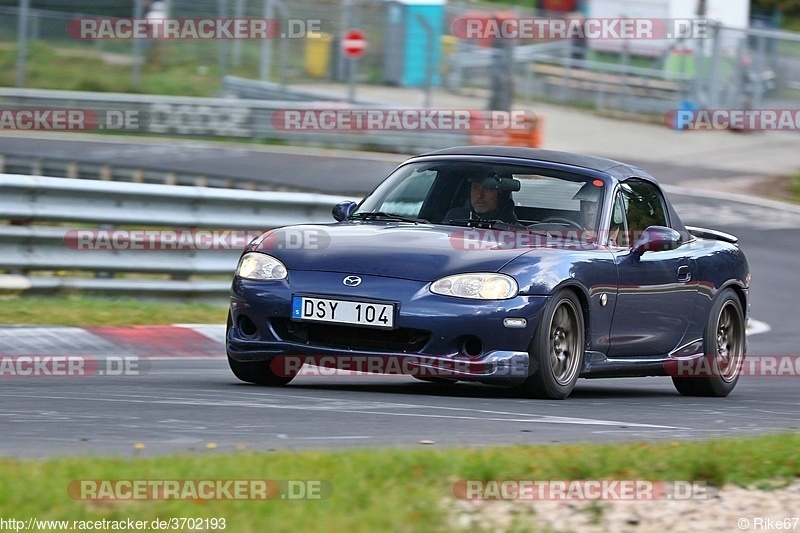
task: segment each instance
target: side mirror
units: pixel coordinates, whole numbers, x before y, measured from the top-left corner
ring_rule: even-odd
[[[332,212],[333,218],[337,221],[342,221],[348,218],[353,212],[356,209],[357,205],[355,202],[349,201],[344,201],[337,204],[333,207]]]
[[[670,228],[659,226],[650,226],[638,237],[632,250],[633,254],[639,256],[648,251],[660,251],[673,250],[680,246],[681,241],[681,237],[680,233]]]

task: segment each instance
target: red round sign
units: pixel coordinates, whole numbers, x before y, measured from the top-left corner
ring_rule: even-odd
[[[358,58],[363,54],[367,47],[366,37],[362,31],[357,29],[352,29],[347,31],[342,42],[342,48],[346,56],[350,58]]]

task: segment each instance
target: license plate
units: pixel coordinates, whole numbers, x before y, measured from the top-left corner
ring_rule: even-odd
[[[394,327],[394,305],[319,298],[293,296],[292,318],[302,320],[359,325],[372,327],[389,328]]]

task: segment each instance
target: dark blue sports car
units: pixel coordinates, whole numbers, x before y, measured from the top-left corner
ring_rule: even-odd
[[[286,227],[267,232],[247,245],[234,276],[227,332],[227,353],[233,373],[244,382],[285,386],[304,364],[376,372],[398,370],[434,382],[470,381],[517,388],[524,396],[559,399],[569,396],[579,377],[671,376],[678,391],[683,395],[727,396],[736,385],[745,354],[750,275],[747,261],[734,236],[707,229],[685,227],[655,179],[644,171],[613,160],[560,152],[508,147],[461,147],[430,153],[407,160],[360,203],[342,202],[332,209],[337,223]]]

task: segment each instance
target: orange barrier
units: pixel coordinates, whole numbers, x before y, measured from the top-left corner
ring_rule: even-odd
[[[533,114],[526,115],[522,123],[522,128],[517,125],[513,127],[495,127],[486,120],[486,116],[482,113],[474,113],[471,118],[470,125],[470,145],[499,145],[538,148],[543,146],[543,133],[544,121],[543,117]]]

